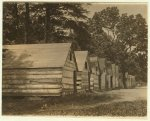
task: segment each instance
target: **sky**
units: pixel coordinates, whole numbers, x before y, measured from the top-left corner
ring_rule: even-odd
[[[147,11],[148,5],[145,3],[114,3],[116,4],[112,3],[92,3],[91,5],[87,6],[84,7],[89,11],[88,16],[89,17],[91,18],[94,14],[94,13],[102,10],[108,7],[110,7],[114,6],[118,8],[120,13],[120,14],[127,13],[129,15],[133,14],[135,15],[140,13],[146,20],[147,22]]]

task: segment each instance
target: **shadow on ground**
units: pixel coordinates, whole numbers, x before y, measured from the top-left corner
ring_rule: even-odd
[[[99,95],[93,94],[95,95],[88,93],[90,94],[82,95],[73,95],[62,97],[45,97],[41,98],[33,97],[28,98],[26,97],[3,97],[2,100],[2,114],[5,115],[18,115],[35,114],[40,112],[44,112],[47,110],[52,111],[57,110],[55,111],[62,110],[70,110],[74,109],[78,110],[90,108],[95,107],[100,103],[106,103],[111,101],[117,98],[119,99],[120,98],[116,95],[111,95],[105,94]]]

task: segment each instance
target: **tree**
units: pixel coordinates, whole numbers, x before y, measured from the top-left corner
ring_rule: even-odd
[[[4,13],[6,13],[14,19],[9,20],[12,21],[17,18],[18,17],[19,22],[18,23],[18,32],[19,37],[15,36],[15,39],[10,38],[10,34],[7,34],[8,36],[10,41],[14,40],[16,44],[19,43],[37,43],[64,42],[68,42],[68,41],[76,43],[77,46],[81,45],[81,48],[86,48],[86,44],[83,43],[88,43],[88,41],[90,37],[89,33],[87,29],[88,27],[86,22],[87,20],[87,15],[86,17],[87,10],[83,8],[81,3],[26,3],[17,3],[18,12],[17,16],[14,16],[14,12],[10,12],[13,10],[8,6],[12,6],[12,3],[9,3],[5,4],[4,2]],[[4,26],[4,34],[6,34],[7,28],[10,32],[14,32],[13,26],[14,28],[14,23],[12,22],[9,25],[9,29],[8,26]],[[4,23],[7,23],[8,19],[8,18],[4,17]],[[5,39],[7,36],[4,36],[4,42],[7,40]],[[26,38],[24,40],[24,42],[22,38]]]
[[[106,58],[114,63],[118,64],[120,67],[121,72],[123,73],[123,78],[124,86],[126,89],[126,85],[125,72],[129,72],[131,74],[136,75],[137,78],[139,76],[138,75],[141,71],[145,73],[147,72],[143,70],[141,66],[140,67],[141,58],[138,53],[143,54],[141,55],[146,55],[147,51],[147,26],[145,20],[140,14],[136,15],[129,15],[125,14],[119,15],[119,10],[115,7],[109,7],[107,8],[94,14],[93,18],[91,19],[90,24],[93,44],[96,51],[94,53],[98,54],[101,57],[106,57]],[[143,58],[142,64],[146,65],[146,60],[145,62]]]
[[[18,20],[19,22],[18,18],[18,14],[17,3],[12,3],[8,4],[7,1],[5,4],[4,2],[3,19],[4,19],[3,24],[3,29],[4,27],[3,31],[3,35],[4,41],[3,40],[4,45],[6,43],[13,43],[13,41],[17,39],[18,27]]]
[[[29,25],[30,21],[29,17],[30,19],[29,14],[29,3],[25,3],[25,11],[26,9],[25,14],[25,38],[24,43],[26,44],[30,43],[29,36],[29,31],[30,23]]]

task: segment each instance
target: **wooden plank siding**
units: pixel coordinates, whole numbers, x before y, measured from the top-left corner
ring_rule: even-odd
[[[111,81],[113,81],[112,78],[112,66],[110,61],[107,61],[106,64],[106,89],[108,90],[112,89],[113,82]]]
[[[128,82],[128,88],[132,88],[132,75],[128,75],[128,80],[127,78]]]
[[[95,77],[94,79],[94,75],[95,74],[91,73],[90,80],[90,89],[91,91],[94,90],[94,81]]]
[[[78,68],[77,77],[77,82],[80,82],[80,84],[77,84],[77,88],[78,86],[77,91],[80,92],[85,93],[85,92],[90,90],[90,71],[91,73],[90,66],[88,52],[89,51],[75,51],[75,56],[77,63]]]
[[[77,67],[77,66],[73,49],[71,43],[52,43],[50,44],[35,44],[25,45],[27,44],[21,45],[10,45],[4,46],[4,50],[5,49],[9,50],[7,54],[8,55],[9,55],[5,60],[4,58],[3,67],[3,74],[2,89],[3,95],[8,96],[61,96],[64,94],[71,94],[75,92],[76,75]],[[12,63],[11,64],[11,60],[10,56],[14,58]],[[30,65],[27,63],[31,61]]]
[[[135,76],[132,76],[132,87],[133,89],[136,85],[136,83]]]
[[[100,74],[100,90],[103,91],[106,89],[106,59],[104,58],[100,58],[97,60],[99,60]]]
[[[76,63],[75,56],[72,50],[70,49],[68,53],[68,56],[67,56],[65,64],[63,68],[62,80],[63,94],[64,95],[76,93],[76,85],[75,87],[76,83],[76,79],[74,78],[77,78],[76,75],[74,75],[77,71],[77,67]],[[71,56],[73,57],[70,57]]]
[[[102,72],[101,77],[101,90],[105,90],[106,88],[106,72]]]
[[[124,88],[123,81],[123,74],[121,73],[119,73],[119,88]]]
[[[116,76],[116,88],[119,88],[119,66],[118,65],[114,66],[116,67],[116,74],[115,72]]]
[[[115,64],[111,64],[112,68],[112,83],[111,88],[114,89],[116,88],[116,65]]]
[[[92,73],[91,72],[91,77],[90,82],[91,80],[91,87],[93,83],[93,90],[96,91],[100,91],[101,86],[100,88],[101,83],[100,85],[101,82],[99,81],[101,80],[100,75],[100,69],[98,59],[98,57],[90,57],[90,62]]]
[[[1,77],[3,78],[3,82],[2,89],[4,95],[14,96],[16,92],[16,95],[19,95],[19,92],[22,97],[29,94],[30,93],[34,95],[39,95],[37,94],[44,95],[46,94],[60,96],[61,94],[62,87],[61,83],[62,77],[62,73],[61,69],[53,69],[55,70],[49,69],[37,69],[37,74],[35,69],[12,69],[14,70],[3,69],[3,73],[6,73]]]
[[[89,85],[90,87],[89,82],[89,72],[87,71],[84,72],[83,70],[82,75],[82,88],[84,91],[88,91],[89,89]]]

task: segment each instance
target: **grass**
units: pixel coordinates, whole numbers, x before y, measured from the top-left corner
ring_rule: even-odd
[[[147,110],[147,102],[143,100],[139,101],[127,102],[122,102],[106,104],[101,104],[99,103],[109,102],[119,97],[117,97],[109,95],[94,95],[89,94],[85,95],[68,96],[64,97],[53,97],[43,98],[40,100],[30,100],[27,98],[4,98],[3,96],[2,105],[2,114],[5,115],[29,115],[27,114],[34,115],[66,115],[85,116],[133,116],[146,116]]]

